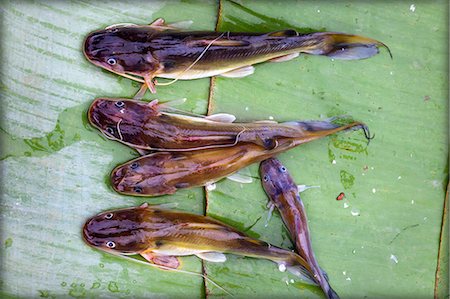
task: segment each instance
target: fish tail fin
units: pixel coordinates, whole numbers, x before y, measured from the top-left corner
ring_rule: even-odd
[[[309,265],[303,258],[294,252],[290,252],[289,257],[285,260],[278,263],[280,271],[282,271],[284,267],[288,271],[299,278],[305,283],[313,285],[318,285],[317,279],[313,275]]]
[[[328,299],[338,299],[340,298],[338,294],[329,286],[329,287],[326,293],[325,293]]]
[[[321,287],[325,294],[328,299],[338,299],[340,298],[337,293],[333,290],[329,283],[329,279],[328,275],[323,269],[319,267],[320,272],[322,277],[320,279],[320,283]]]
[[[350,123],[342,124],[338,123],[341,122],[348,116],[337,116],[339,117],[334,117],[321,121],[298,121],[286,122],[282,124],[292,126],[297,128],[301,131],[302,137],[305,141],[309,141],[323,137],[342,131],[351,131],[356,130],[363,129],[365,136],[369,143],[371,139],[373,139],[375,135],[371,135],[367,125],[361,122],[355,121],[351,121]]]
[[[382,42],[369,38],[361,36],[341,33],[333,32],[319,32],[308,35],[308,42],[304,42],[301,52],[303,52],[315,55],[324,55],[335,59],[348,60],[353,60],[369,58],[379,53],[379,48],[381,47],[386,48],[392,60],[392,54],[389,48]]]

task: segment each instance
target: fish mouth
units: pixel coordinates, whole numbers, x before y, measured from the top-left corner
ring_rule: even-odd
[[[92,229],[94,218],[91,218],[87,221],[86,221],[83,227],[82,231],[83,239],[87,245],[95,247],[98,247],[100,244],[97,242],[95,242],[95,238],[92,233]]]
[[[101,49],[95,49],[93,45],[95,44],[95,40],[100,36],[100,31],[94,31],[89,34],[84,40],[83,45],[83,53],[86,59],[91,62],[95,64],[100,66],[99,63],[100,62],[97,57],[96,59],[96,54],[100,51],[105,49],[99,48]]]
[[[125,171],[123,167],[124,166],[117,166],[111,173],[111,181],[113,189],[117,192],[122,193],[126,190],[125,189],[122,183],[125,177]]]
[[[100,99],[95,99],[90,106],[88,110],[88,120],[91,124],[92,125],[100,129],[101,129],[99,120],[98,113],[99,108],[107,106],[106,105],[106,103],[102,100],[104,99],[98,98]]]

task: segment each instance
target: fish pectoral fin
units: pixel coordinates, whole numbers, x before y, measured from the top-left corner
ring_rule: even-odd
[[[252,66],[246,66],[239,68],[223,73],[219,75],[223,77],[234,78],[239,78],[248,76],[254,73],[254,67]]]
[[[271,150],[276,148],[278,145],[278,141],[274,138],[267,138],[263,139],[258,137],[258,138],[255,139],[255,144],[262,146],[267,150]]]
[[[297,53],[291,53],[293,54],[289,54],[285,55],[270,59],[269,61],[272,62],[282,62],[291,60],[299,56],[301,54]]]
[[[156,89],[155,84],[153,81],[153,74],[148,74],[143,76],[145,83],[150,91],[152,93],[156,93]],[[144,92],[145,94],[145,91]]]
[[[220,263],[224,262],[228,259],[226,257],[223,253],[217,252],[202,252],[204,253],[199,253],[195,255],[201,259],[211,262],[215,262]]]
[[[253,178],[250,176],[245,175],[237,172],[227,177],[227,179],[228,179],[235,182],[240,183],[246,184],[251,183],[253,182]]]
[[[320,186],[315,186],[301,185],[297,185],[298,191],[300,193],[305,191],[306,190],[313,188],[320,188]]]
[[[274,37],[291,37],[300,35],[298,33],[298,32],[292,29],[286,29],[288,30],[283,30],[272,32],[267,34],[267,36]]]
[[[179,268],[180,264],[180,260],[176,257],[174,256],[170,256],[158,255],[151,252],[144,252],[140,254],[140,255],[146,259],[148,261],[153,264],[173,269],[175,269]]]
[[[236,119],[236,117],[234,115],[226,113],[216,113],[218,114],[213,114],[205,117],[206,120],[225,123],[233,123]]]
[[[269,208],[268,212],[267,219],[266,219],[264,227],[267,227],[272,216],[274,208],[275,208],[275,204],[271,201],[269,200],[268,204],[267,205],[268,210]]]

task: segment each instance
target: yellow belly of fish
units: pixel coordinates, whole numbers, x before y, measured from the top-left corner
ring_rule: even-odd
[[[194,70],[182,71],[170,73],[162,73],[157,75],[157,77],[165,78],[170,79],[177,79],[186,80],[203,78],[220,75],[221,74],[232,70],[236,68],[232,66],[232,68],[208,70]]]
[[[172,246],[166,246],[162,249],[158,249],[152,250],[152,252],[159,255],[170,256],[184,256],[193,255],[205,252],[209,252],[211,250],[203,250],[188,248],[183,248]]]

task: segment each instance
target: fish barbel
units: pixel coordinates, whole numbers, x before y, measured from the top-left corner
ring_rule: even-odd
[[[165,24],[163,19],[158,19],[149,25],[121,24],[109,26],[105,29],[92,32],[86,37],[83,48],[85,57],[94,64],[115,73],[143,83],[149,88],[152,93],[156,92],[154,77],[186,80],[220,75],[226,77],[242,77],[252,74],[254,70],[252,65],[269,60],[279,62],[293,59],[301,53],[326,56],[336,59],[350,60],[367,58],[379,53],[378,47],[388,47],[381,42],[370,38],[356,35],[334,32],[319,32],[307,34],[300,34],[296,31],[291,29],[267,33],[195,31],[184,31],[172,26]]]
[[[312,271],[313,277],[321,287],[328,298],[333,299],[340,298],[331,287],[328,281],[328,277],[320,267],[314,254],[312,247],[305,208],[299,194],[299,190],[293,179],[283,164],[277,158],[270,158],[261,162],[260,169],[260,173],[263,187],[271,202],[273,203],[280,213],[284,223],[290,233],[291,238],[295,245],[298,254],[307,261]]]

